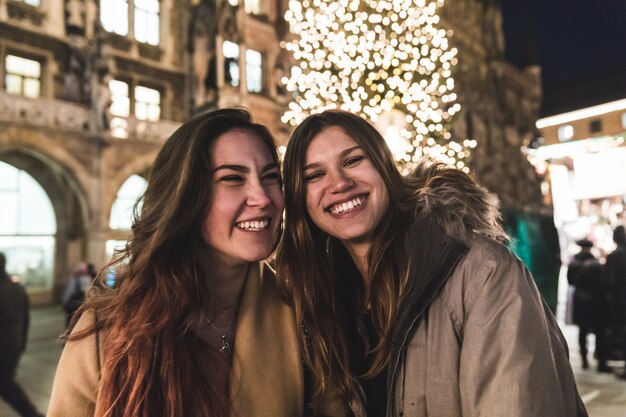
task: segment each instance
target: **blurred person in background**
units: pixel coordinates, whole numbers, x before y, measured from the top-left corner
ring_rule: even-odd
[[[616,250],[607,256],[605,265],[606,279],[610,288],[612,312],[613,312],[614,333],[615,337],[621,340],[622,359],[626,361],[626,232],[624,226],[617,226],[614,230],[613,235],[613,239],[617,246]],[[626,363],[623,372],[619,375],[621,379],[626,379]]]
[[[63,296],[62,302],[66,318],[66,327],[68,326],[73,316],[85,299],[88,290],[96,274],[93,265],[81,261],[75,268]]]
[[[608,353],[608,346],[607,331],[610,326],[610,311],[607,301],[607,286],[604,279],[602,266],[596,257],[591,252],[594,243],[585,238],[575,242],[582,249],[574,257],[568,266],[567,277],[569,284],[575,287],[573,299],[573,323],[579,327],[579,346],[583,369],[589,369],[587,336],[592,332],[596,337],[595,355],[598,361],[597,372],[610,372],[611,368],[607,365]]]
[[[26,349],[29,321],[29,300],[25,289],[19,284],[12,281],[6,270],[6,256],[0,252],[0,346],[1,350],[0,359],[0,396],[23,417],[37,417],[42,416],[37,410],[24,391],[15,381],[19,359]]]

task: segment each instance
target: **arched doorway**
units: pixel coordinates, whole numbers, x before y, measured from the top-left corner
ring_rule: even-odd
[[[0,250],[7,256],[7,271],[30,292],[50,292],[54,284],[54,266],[57,226],[55,213],[50,199],[40,184],[28,173],[4,162],[0,162],[0,227]]]
[[[133,210],[141,211],[141,201],[138,200],[143,194],[147,186],[147,182],[142,176],[134,174],[130,176],[122,185],[118,191],[114,202],[112,206],[109,221],[109,227],[111,231],[111,239],[106,241],[106,253],[108,260],[114,255],[114,251],[123,249],[129,235],[133,220]]]
[[[2,229],[0,233],[7,249],[10,241],[11,246],[27,242],[27,248],[18,250],[20,265],[14,265],[12,260],[7,259],[9,272],[17,274],[27,273],[32,275],[36,250],[27,249],[43,241],[47,249],[39,249],[49,260],[42,261],[46,271],[46,278],[23,278],[33,304],[46,304],[60,299],[73,266],[78,262],[84,260],[88,243],[85,228],[88,217],[87,195],[78,180],[80,165],[64,165],[42,150],[37,150],[30,147],[15,146],[0,150],[0,160],[3,170],[0,176],[3,192],[0,198],[2,209],[9,211],[8,218],[3,211],[1,221],[12,225],[10,229]],[[17,207],[9,201],[22,201]],[[12,256],[7,253],[7,258],[18,259],[18,255]],[[20,226],[17,217],[21,218],[24,225]],[[26,262],[26,258],[31,258],[31,266]]]

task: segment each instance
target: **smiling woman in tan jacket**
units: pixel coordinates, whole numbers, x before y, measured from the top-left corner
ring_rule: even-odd
[[[346,416],[347,406],[339,401],[321,401],[315,410],[307,409],[309,402],[305,395],[303,371],[293,312],[281,299],[276,289],[273,271],[262,261],[272,253],[279,236],[284,205],[279,164],[273,140],[266,128],[252,122],[246,110],[224,109],[198,116],[180,127],[164,145],[155,162],[126,250],[105,271],[115,272],[115,285],[110,289],[102,276],[97,281],[71,330],[57,370],[48,417],[232,417],[296,417],[312,412],[333,416]]]
[[[422,165],[409,178],[400,175],[382,136],[361,117],[342,111],[328,111],[307,117],[292,134],[284,159],[286,211],[285,233],[277,254],[277,275],[287,290],[292,294],[306,360],[313,372],[314,393],[323,393],[329,380],[338,385],[357,417],[581,417],[587,414],[578,394],[568,359],[567,345],[523,263],[498,241],[505,239],[495,204],[487,191],[466,174],[458,170],[436,164]]]

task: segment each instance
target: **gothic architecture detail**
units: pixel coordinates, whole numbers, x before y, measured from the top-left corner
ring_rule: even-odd
[[[471,138],[479,143],[473,152],[471,167],[483,184],[497,195],[503,207],[529,211],[549,213],[551,207],[544,207],[541,192],[541,180],[521,151],[522,147],[528,146],[536,135],[535,122],[538,118],[542,97],[540,71],[539,67],[532,66],[519,70],[504,60],[504,42],[501,11],[494,0],[465,0],[461,1],[446,1],[442,15],[443,23],[455,32],[450,41],[458,48],[458,64],[455,79],[462,110],[454,124],[454,134],[458,139]]]

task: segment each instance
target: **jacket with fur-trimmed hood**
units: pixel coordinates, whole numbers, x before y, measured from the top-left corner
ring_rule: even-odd
[[[577,390],[568,357],[568,347],[554,317],[542,298],[530,273],[519,259],[497,240],[507,239],[499,224],[500,219],[495,200],[487,191],[464,174],[436,165],[422,165],[412,174],[422,180],[416,214],[406,236],[407,251],[410,255],[409,279],[391,335],[394,347],[387,370],[387,417],[580,417],[588,416]],[[357,394],[351,405],[356,417],[365,416],[363,403]]]

